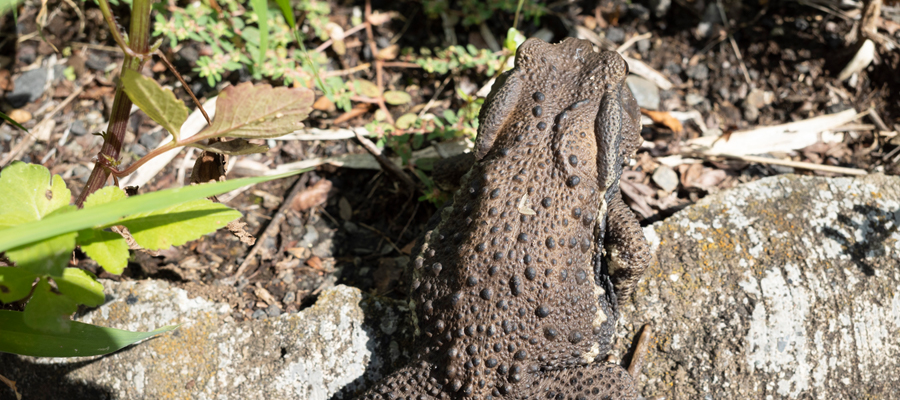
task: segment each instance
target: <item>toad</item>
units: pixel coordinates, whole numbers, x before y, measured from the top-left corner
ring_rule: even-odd
[[[625,83],[628,67],[616,52],[595,52],[587,41],[570,38],[554,46],[532,38],[518,48],[514,68],[499,77],[481,110],[474,165],[462,178],[459,191],[433,219],[410,261],[410,308],[415,310],[418,337],[411,362],[370,388],[362,399],[545,399],[630,399],[638,396],[631,376],[619,365],[603,362],[611,346],[620,302],[626,300],[649,261],[649,249],[636,218],[623,201],[618,184],[624,164],[630,160],[641,143],[639,107]]]

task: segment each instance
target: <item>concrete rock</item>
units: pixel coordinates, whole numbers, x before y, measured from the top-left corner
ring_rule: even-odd
[[[396,308],[389,304],[369,299],[365,300],[358,289],[341,285],[322,292],[315,305],[298,313],[237,323],[231,318],[231,306],[198,298],[190,299],[185,291],[161,281],[123,282],[104,281],[109,302],[79,319],[85,322],[131,330],[149,330],[166,325],[183,324],[176,330],[104,357],[41,359],[0,354],[3,375],[15,379],[24,398],[112,399],[188,398],[201,399],[329,399],[339,392],[357,389],[364,381],[380,378],[385,359],[373,355],[372,348],[390,349],[390,343],[377,341],[376,331],[386,324],[395,327],[389,331],[394,332],[398,323]]]
[[[706,198],[671,217],[644,229],[655,255],[632,300],[624,304],[618,332],[617,353],[623,355],[643,324],[654,325],[654,339],[640,382],[644,396],[665,395],[667,399],[695,399],[896,398],[900,392],[900,244],[900,178],[872,175],[862,178],[820,178],[782,175],[753,182]]]

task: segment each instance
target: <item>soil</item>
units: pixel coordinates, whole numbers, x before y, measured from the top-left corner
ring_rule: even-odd
[[[729,1],[724,4],[729,24],[721,24],[715,7],[701,1],[675,1],[662,16],[656,16],[649,2],[556,2],[541,19],[520,21],[519,28],[527,37],[545,27],[558,40],[575,32],[575,26],[587,26],[616,45],[635,35],[649,33],[651,38],[630,47],[625,53],[659,71],[673,83],[675,88],[660,92],[660,111],[699,111],[707,128],[724,132],[800,120],[846,109],[872,110],[887,128],[856,127],[839,143],[821,143],[778,157],[897,174],[898,168],[890,153],[897,148],[896,132],[900,129],[900,51],[879,47],[875,61],[851,80],[839,83],[835,77],[857,51],[857,10],[807,6],[797,2]],[[125,273],[119,277],[105,272],[80,253],[75,262],[105,278],[118,280],[167,279],[198,296],[232,304],[236,319],[259,318],[281,312],[295,312],[313,303],[319,290],[341,282],[381,295],[403,298],[403,270],[413,243],[437,208],[385,172],[322,166],[304,176],[259,184],[225,203],[243,213],[246,229],[258,239],[266,230],[295,184],[302,192],[324,179],[332,184],[324,203],[310,208],[284,207],[284,217],[259,244],[258,254],[237,274],[252,248],[224,229],[181,247],[159,252],[136,251]],[[51,14],[43,32],[46,42],[37,34],[35,2],[20,7],[16,25],[10,14],[0,18],[0,55],[0,77],[0,95],[11,92],[11,81],[30,68],[53,62],[93,73],[82,94],[52,118],[57,122],[48,141],[40,141],[17,155],[18,160],[41,163],[63,177],[76,194],[85,181],[102,142],[96,135],[75,135],[72,120],[90,121],[91,112],[109,116],[116,75],[104,69],[123,60],[93,2],[84,2],[85,27],[80,29],[78,14],[66,6]],[[709,161],[676,167],[679,178],[677,189],[666,193],[650,178],[660,158],[677,152],[685,140],[702,135],[697,126],[688,124],[682,133],[660,125],[645,126],[642,134],[647,143],[626,179],[636,188],[627,200],[645,224],[660,220],[710,193],[770,175],[785,173],[830,175],[826,173],[742,162]],[[384,68],[386,86],[413,93],[413,106],[436,100],[431,111],[439,116],[444,109],[457,110],[465,104],[455,95],[457,88],[479,88],[490,78],[483,68],[450,73],[447,87],[435,95],[447,75],[429,74],[419,68]],[[379,48],[396,37],[401,48],[446,47],[450,41],[439,21],[426,19],[419,2],[374,2],[373,11],[397,11],[403,16],[373,29]],[[333,141],[279,141],[267,154],[247,157],[270,166],[317,157],[366,152],[355,140]],[[131,119],[126,149],[137,156],[166,136],[154,122],[138,113]],[[163,45],[163,49],[202,100],[217,93],[193,70],[197,61]],[[365,29],[351,36],[363,44],[349,49],[344,57],[326,49],[335,70],[371,62]],[[70,95],[76,89],[65,78],[22,108],[36,115]],[[375,106],[364,114],[335,125],[340,111],[314,111],[306,124],[319,128],[362,126],[374,118]],[[149,192],[187,183],[190,172],[180,176],[183,152],[140,191]],[[898,5],[883,5],[880,33],[896,43],[900,34]],[[480,45],[485,42],[479,27],[457,24],[451,28],[460,44]],[[5,157],[24,136],[8,124],[0,126],[0,157]],[[495,37],[502,38],[515,21],[512,14],[498,12],[485,24]],[[353,11],[347,2],[329,1],[334,21],[349,29],[348,15]],[[172,85],[176,80],[153,60],[146,66],[163,85]],[[749,99],[754,91],[771,92],[771,104],[754,105]],[[236,71],[225,78],[231,84],[249,79],[247,71]],[[374,67],[353,74],[355,78],[376,81]],[[77,50],[65,59],[52,47]],[[178,86],[175,93],[190,104],[189,96]],[[410,107],[393,109],[395,119]],[[4,102],[2,111],[8,114],[13,109]],[[322,42],[306,42],[307,48],[314,48]],[[127,15],[127,8],[118,7],[115,12]],[[105,126],[88,126],[95,133]]]

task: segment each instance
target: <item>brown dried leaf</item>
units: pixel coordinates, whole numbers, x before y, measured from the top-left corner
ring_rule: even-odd
[[[379,50],[376,55],[376,59],[385,60],[392,60],[396,58],[399,54],[400,46],[395,44]]]
[[[657,124],[665,126],[672,130],[674,133],[679,134],[683,131],[683,126],[679,120],[671,115],[669,112],[647,110],[642,108],[641,112],[649,117]]]
[[[307,118],[314,100],[313,92],[307,88],[301,87],[292,88],[286,87],[275,88],[267,84],[252,85],[249,81],[235,86],[229,86],[218,96],[216,116],[209,127],[199,134],[207,137],[273,138],[295,131],[303,126],[302,121]]]
[[[389,12],[374,12],[366,19],[369,23],[375,26],[378,26],[388,22],[392,19],[400,16],[400,13],[395,11],[391,11]]]
[[[251,143],[245,139],[238,139],[226,141],[219,141],[206,146],[200,147],[209,152],[228,155],[243,155],[260,153],[264,153],[268,151],[269,147],[265,145],[260,145]]]
[[[331,190],[332,184],[329,180],[323,179],[312,186],[307,188],[296,195],[290,207],[296,211],[304,211],[316,206],[323,204],[327,201],[329,191]]]
[[[359,116],[363,115],[369,111],[370,104],[364,103],[356,103],[351,111],[347,112],[336,118],[333,122],[334,126],[350,120]]]
[[[312,268],[320,271],[324,270],[322,263],[322,260],[317,256],[312,256],[306,260],[306,265],[307,265]]]
[[[335,104],[325,96],[322,96],[317,99],[313,105],[313,108],[321,111],[332,112],[336,110]]]

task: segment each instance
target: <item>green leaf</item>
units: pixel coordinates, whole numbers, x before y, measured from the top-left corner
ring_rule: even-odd
[[[128,197],[124,190],[121,189],[116,186],[108,186],[100,189],[89,195],[85,200],[83,207],[85,208],[89,208],[117,201],[122,200]]]
[[[171,246],[179,246],[188,241],[193,240],[227,225],[231,221],[241,217],[241,213],[219,203],[215,203],[206,199],[201,199],[146,213],[137,213],[117,223],[127,227],[137,243],[146,249],[153,250],[167,249]]]
[[[291,7],[290,0],[276,0],[276,2],[280,8],[284,17],[286,21],[292,31],[295,27],[295,19],[293,13],[293,11]]]
[[[86,229],[79,232],[76,242],[86,254],[108,272],[117,275],[121,274],[126,266],[129,256],[129,247],[126,240],[120,235],[114,232],[109,232],[97,229]]]
[[[411,97],[408,93],[401,91],[388,91],[384,93],[384,99],[388,104],[395,105],[400,105],[408,103],[411,101]]]
[[[105,300],[102,285],[92,273],[78,268],[66,268],[62,276],[53,278],[56,283],[60,293],[61,293],[77,303],[86,305],[90,307],[95,307],[101,305]]]
[[[77,232],[70,232],[34,243],[23,245],[9,250],[5,253],[9,259],[15,262],[18,267],[27,270],[36,275],[42,275],[61,276],[65,267],[70,259],[75,246]],[[7,231],[17,230],[12,228]]]
[[[417,114],[411,113],[406,113],[401,116],[396,120],[395,125],[400,129],[407,129],[411,127],[415,123],[418,118]]]
[[[0,310],[0,352],[10,353],[38,357],[63,357],[92,356],[112,353],[139,341],[176,329],[178,326],[168,326],[149,332],[135,332],[103,327],[72,321],[70,331],[65,334],[49,333],[29,327],[24,321],[24,313],[5,310]]]
[[[40,165],[15,161],[0,172],[0,202],[0,227],[11,226],[21,223],[39,220],[58,209],[68,205],[71,199],[71,194],[60,175],[51,176],[48,169]]]
[[[268,24],[269,14],[268,16],[267,0],[251,0],[251,5],[256,16],[259,29],[259,51],[257,55],[256,64],[261,67],[266,58],[266,53],[268,49],[268,39],[269,31]]]
[[[133,103],[152,119],[168,131],[178,142],[180,135],[180,129],[190,112],[183,102],[177,99],[171,90],[161,88],[157,82],[151,78],[145,77],[138,72],[130,69],[125,69],[121,77],[126,93]]]
[[[209,127],[200,134],[207,138],[217,137],[264,138],[273,138],[295,131],[303,126],[302,122],[310,112],[314,96],[312,91],[304,87],[292,88],[283,87],[273,88],[267,84],[252,85],[249,81],[238,85],[226,87],[216,100],[217,116]]]
[[[27,326],[47,332],[58,333],[64,333],[69,332],[71,324],[70,316],[77,310],[77,305],[68,297],[58,293],[53,292],[46,278],[42,278],[34,288],[34,293],[25,308],[24,315],[24,321]]]
[[[5,303],[9,303],[20,300],[26,297],[31,291],[33,283],[38,276],[30,271],[21,268],[13,267],[0,267],[0,302]]]
[[[310,170],[304,169],[266,177],[246,178],[159,191],[135,196],[100,207],[93,207],[62,214],[50,216],[40,221],[0,231],[0,251],[5,251],[9,249],[57,236],[63,233],[74,232],[89,228],[100,227],[108,224],[113,225],[122,217],[136,213],[153,211],[176,204],[224,193],[243,186],[290,176]],[[3,170],[4,175],[11,166]]]

